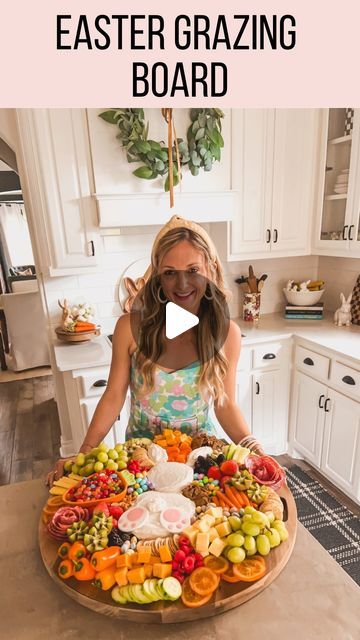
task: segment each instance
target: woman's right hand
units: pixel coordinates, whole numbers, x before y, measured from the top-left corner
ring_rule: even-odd
[[[51,487],[54,481],[58,479],[64,475],[64,465],[67,460],[71,460],[75,461],[73,456],[66,458],[61,458],[58,460],[56,462],[53,469],[48,473],[46,480],[46,485],[50,487]]]

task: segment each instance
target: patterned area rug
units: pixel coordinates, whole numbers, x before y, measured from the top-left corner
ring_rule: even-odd
[[[360,519],[345,507],[317,481],[297,466],[286,467],[288,485],[293,494],[296,503],[298,514],[298,519],[305,527],[320,543],[360,587]]]

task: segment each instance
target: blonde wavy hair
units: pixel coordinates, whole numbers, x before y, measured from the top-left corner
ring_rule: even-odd
[[[199,384],[201,393],[213,397],[214,401],[221,405],[226,397],[223,381],[228,367],[228,362],[222,349],[229,326],[229,318],[226,318],[227,304],[229,294],[225,287],[222,267],[217,255],[215,261],[206,238],[205,232],[199,233],[192,229],[184,227],[177,227],[165,233],[153,248],[150,274],[140,295],[141,315],[136,362],[143,379],[141,393],[151,392],[154,388],[154,374],[157,363],[164,350],[165,342],[163,329],[165,325],[165,305],[159,301],[160,275],[160,266],[166,253],[181,241],[187,241],[204,254],[211,294],[209,301],[205,296],[201,299],[199,314],[199,324],[195,327],[197,347],[200,364],[200,375]]]

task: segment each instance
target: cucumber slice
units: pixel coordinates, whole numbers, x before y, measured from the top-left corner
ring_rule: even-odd
[[[165,597],[165,593],[162,587],[162,585],[163,579],[158,579],[156,583],[155,588],[159,596],[159,599],[162,600],[166,599]]]
[[[129,602],[133,602],[131,591],[130,592],[131,585],[127,585],[122,588],[123,589],[122,594],[128,601]]]
[[[148,587],[152,597],[153,601],[158,601],[162,599],[162,597],[160,596],[158,591],[156,587],[157,587],[157,580],[153,578],[149,580],[149,584]]]
[[[112,590],[111,592],[111,596],[114,601],[118,604],[122,605],[127,603],[128,602],[121,591],[121,589],[119,586],[115,586]]]
[[[182,593],[182,589],[181,585],[177,579],[173,577],[169,576],[170,577],[165,578],[161,586],[165,593],[166,599],[174,601],[180,598]]]
[[[154,601],[154,592],[151,587],[151,579],[146,579],[142,585],[144,594],[151,602]],[[156,598],[157,600],[157,596],[156,594]]]
[[[152,600],[152,599],[147,597],[144,592],[143,587],[143,585],[139,584],[135,584],[137,585],[133,585],[133,589],[132,589],[134,597],[139,604],[148,604],[153,601]]]

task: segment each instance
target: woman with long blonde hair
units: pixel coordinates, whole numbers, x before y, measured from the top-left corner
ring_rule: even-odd
[[[129,386],[131,394],[131,409],[125,439],[136,437],[150,437],[166,428],[178,429],[192,435],[200,430],[212,435],[217,435],[208,410],[212,404],[218,421],[231,440],[261,451],[259,443],[250,436],[249,429],[235,400],[235,382],[237,363],[240,355],[241,333],[238,325],[228,319],[226,302],[228,295],[225,287],[222,266],[212,240],[202,227],[174,215],[157,235],[152,248],[151,263],[144,287],[135,302],[132,312],[119,317],[113,336],[113,354],[107,387],[98,405],[79,452],[87,453],[104,439],[122,409]],[[165,333],[166,305],[170,301],[199,317],[198,325],[170,340]],[[64,461],[60,460],[48,477],[49,482],[62,471]]]

